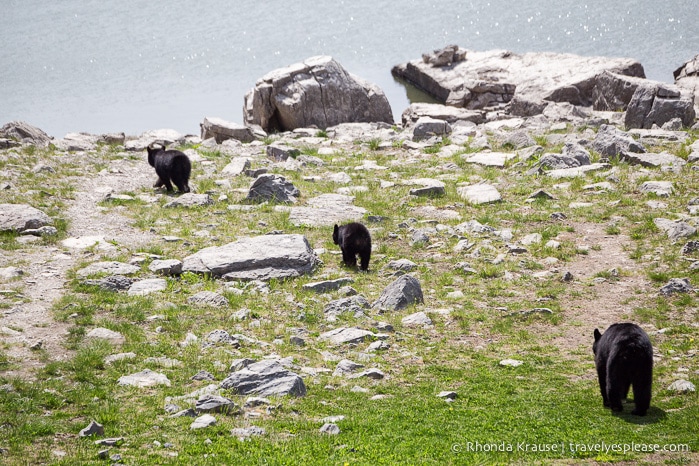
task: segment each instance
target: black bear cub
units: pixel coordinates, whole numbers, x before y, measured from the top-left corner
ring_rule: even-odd
[[[632,323],[618,323],[611,325],[602,335],[597,328],[594,332],[593,350],[595,357],[595,362],[604,406],[609,407],[614,411],[623,411],[622,400],[627,397],[630,386],[633,385],[633,389],[635,408],[631,413],[635,415],[644,416],[650,405],[651,394],[653,359],[653,351],[651,342],[646,332],[637,325]]]
[[[161,145],[152,144],[147,147],[148,155],[148,163],[155,168],[158,178],[154,185],[155,189],[165,185],[167,191],[173,191],[172,184],[176,185],[179,191],[183,193],[191,192],[188,184],[191,171],[191,163],[187,155],[180,151],[174,150],[166,150]]]
[[[368,269],[371,252],[371,238],[368,230],[362,223],[353,222],[342,226],[334,225],[333,239],[334,243],[340,246],[342,253],[344,263],[348,266],[355,267],[357,263],[356,255],[360,256],[360,268],[365,271]]]

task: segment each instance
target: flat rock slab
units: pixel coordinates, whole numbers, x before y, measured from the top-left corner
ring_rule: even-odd
[[[517,153],[489,152],[477,152],[479,153],[464,155],[463,157],[466,162],[485,166],[489,166],[503,168],[507,161],[517,157]]]
[[[329,193],[307,200],[307,206],[291,207],[290,210],[289,220],[293,225],[298,226],[304,225],[311,226],[330,226],[351,221],[360,221],[367,212],[364,208],[353,205],[354,197],[346,195]]]
[[[457,188],[457,192],[461,198],[475,205],[497,202],[502,199],[501,195],[494,186],[487,184],[476,184],[478,185],[473,185]]]
[[[611,168],[611,164],[601,163],[595,163],[576,167],[559,169],[551,170],[545,173],[550,177],[556,179],[581,177],[589,173]]]
[[[365,341],[369,336],[374,336],[374,333],[369,331],[354,327],[348,328],[342,327],[324,333],[319,335],[318,339],[327,341],[334,346],[350,343],[359,343]]]
[[[147,279],[138,281],[133,283],[129,288],[127,294],[133,296],[144,296],[155,292],[167,290],[167,281],[164,279],[157,278],[159,279]]]
[[[401,321],[404,326],[413,327],[419,327],[428,326],[432,325],[432,320],[423,312],[419,312],[412,314],[405,317]]]
[[[287,235],[268,235],[244,238],[220,247],[211,247],[203,249],[183,259],[183,271],[206,274],[211,274],[216,277],[233,280],[268,280],[274,278],[289,278],[296,277],[312,272],[319,261],[304,235],[290,234]]]
[[[209,194],[204,194],[186,193],[173,200],[165,204],[163,207],[167,208],[182,207],[193,207],[204,206],[213,204],[213,200]]]
[[[91,264],[77,271],[76,275],[79,277],[85,277],[98,274],[119,275],[132,275],[137,273],[141,270],[139,267],[134,265],[115,261],[106,261],[104,262],[99,262]]]
[[[88,332],[85,338],[98,339],[105,340],[115,344],[123,344],[125,341],[125,337],[121,333],[104,328],[95,328]]]
[[[228,176],[236,176],[241,174],[251,167],[250,160],[246,157],[234,157],[226,167],[222,170],[222,174]]]
[[[112,251],[116,249],[114,245],[106,241],[103,236],[83,236],[79,237],[75,237],[67,238],[60,243],[65,247],[73,249],[85,249],[95,247],[99,250],[104,251]]]
[[[333,280],[329,280],[304,284],[302,288],[308,291],[313,291],[317,293],[325,293],[337,290],[344,286],[354,282],[350,277],[345,277]]]
[[[220,387],[224,389],[233,389],[239,394],[254,394],[260,396],[281,396],[285,395],[302,396],[306,396],[306,388],[301,377],[285,368],[276,360],[264,360],[252,364],[232,374],[221,382]]]
[[[683,159],[667,152],[657,153],[636,153],[622,152],[620,155],[620,159],[626,161],[632,165],[639,165],[652,168],[657,167],[671,166],[680,167],[684,166],[687,162]]]
[[[52,223],[51,218],[43,212],[31,206],[24,204],[0,204],[0,231],[12,231],[21,232],[30,229],[37,229]]]
[[[665,181],[646,181],[640,185],[639,190],[644,193],[652,193],[658,196],[663,197],[668,197],[674,193],[674,186],[673,182]]]
[[[428,178],[420,178],[406,181],[405,184],[420,186],[417,188],[410,189],[410,195],[421,196],[440,196],[445,194],[445,184],[439,180]]]
[[[127,386],[134,386],[139,388],[152,387],[150,386],[163,385],[170,386],[171,383],[165,374],[161,374],[147,369],[137,373],[121,377],[117,380],[118,385]]]
[[[210,291],[201,291],[192,296],[187,299],[187,302],[191,304],[201,305],[215,307],[225,307],[229,305],[229,300],[220,294]]]

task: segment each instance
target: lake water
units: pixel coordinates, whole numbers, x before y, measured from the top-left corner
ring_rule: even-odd
[[[183,133],[199,134],[199,123],[208,115],[242,124],[243,95],[265,73],[315,55],[331,55],[351,72],[379,85],[385,91],[397,120],[409,103],[405,87],[393,80],[390,70],[393,65],[420,57],[422,53],[454,43],[471,50],[507,49],[515,52],[546,51],[635,58],[643,64],[648,78],[672,83],[672,71],[699,52],[699,8],[694,0],[641,0],[475,1],[437,0],[312,2],[295,0],[271,1],[171,0],[167,2],[82,0],[2,0],[3,20],[0,32],[0,125],[12,120],[24,120],[59,138],[72,130],[96,133],[122,131],[133,135],[149,129],[171,128]]]

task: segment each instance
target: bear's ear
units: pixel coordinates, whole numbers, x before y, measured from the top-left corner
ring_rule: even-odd
[[[598,329],[596,328],[594,331],[594,337],[595,341],[598,341],[601,337],[602,336]]]
[[[333,233],[334,235],[338,233],[339,231],[339,227],[336,223],[334,226],[334,230]]]

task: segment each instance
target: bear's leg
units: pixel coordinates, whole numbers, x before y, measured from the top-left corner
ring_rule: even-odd
[[[644,417],[650,405],[651,396],[652,376],[645,374],[637,374],[632,383],[634,396],[635,408],[632,412],[632,414]]]
[[[370,259],[370,252],[366,251],[362,251],[359,253],[360,259],[360,268],[365,271],[368,270],[368,267]]]
[[[159,188],[163,186],[165,184],[159,176],[158,178],[154,184],[153,187],[155,188]]]
[[[600,385],[600,390],[603,400],[603,406],[609,407],[609,402],[607,396],[607,379],[606,368],[604,364],[599,364],[597,368],[599,387]]]
[[[182,193],[186,193],[190,191],[189,187],[185,178],[181,177],[177,176],[179,177],[173,178],[173,183],[177,186],[178,190]]]
[[[622,395],[622,400],[626,400],[628,397],[629,389],[630,391],[631,381],[629,380],[624,384],[623,389],[621,393]]]
[[[351,255],[348,251],[343,250],[342,252],[343,258],[344,263],[348,266],[351,267],[356,267],[356,255],[352,253]]]
[[[165,186],[168,192],[170,192],[174,191],[174,189],[169,178],[166,178],[164,181]]]
[[[607,367],[607,399],[612,410],[619,412],[623,411],[622,401],[623,390],[628,382],[627,378],[623,370],[623,368],[619,367],[619,363],[615,363],[611,357]]]

